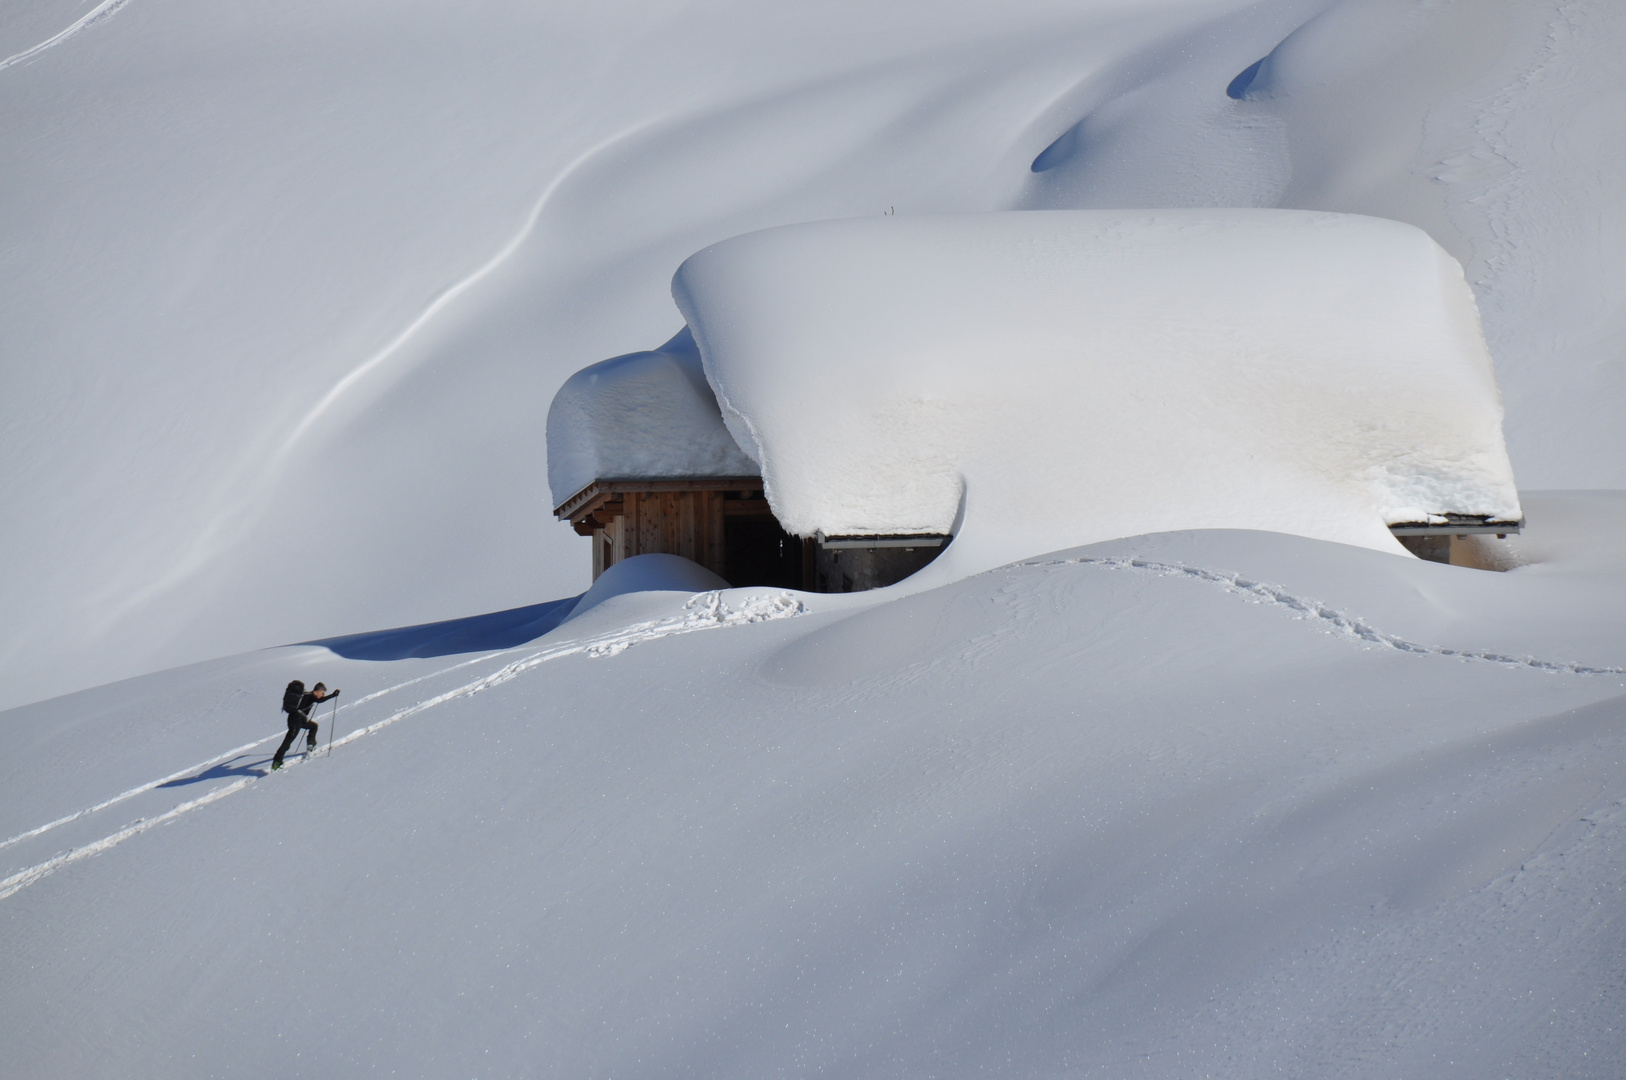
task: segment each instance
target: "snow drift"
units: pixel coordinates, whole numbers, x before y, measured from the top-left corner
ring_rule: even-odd
[[[1626,1074],[1621,957],[1626,954],[1626,568],[1618,542],[1626,496],[1531,497],[1532,540],[1548,561],[1505,574],[1482,573],[1276,534],[1210,531],[1110,541],[924,591],[783,597],[751,592],[618,596],[535,642],[496,653],[372,663],[309,646],[248,653],[0,714],[0,968],[0,1037],[6,1077],[544,1077],[548,1078],[1015,1077],[1616,1078]],[[269,774],[280,690],[290,676],[342,687],[333,755]]]
[[[637,592],[679,592],[687,596],[730,587],[729,583],[703,566],[680,556],[662,553],[651,553],[629,557],[609,567],[570,609],[568,619],[575,619],[614,597]]]
[[[690,334],[686,329],[658,350],[630,354],[595,363],[569,378],[554,399],[547,420],[548,478],[555,507],[596,479],[725,476],[756,476],[757,464],[744,454],[726,429]]]
[[[1520,508],[1503,439],[1499,393],[1471,294],[1456,263],[1420,229],[1392,221],[1334,214],[1244,209],[1143,212],[1065,211],[846,220],[770,229],[713,245],[682,264],[673,287],[732,431],[761,464],[768,495],[786,529],[802,534],[956,533],[954,572],[986,568],[1040,551],[1151,531],[1251,527],[1399,552],[1385,525],[1449,512],[1517,520]]]

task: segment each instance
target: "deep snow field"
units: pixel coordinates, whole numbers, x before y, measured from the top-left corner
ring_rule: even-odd
[[[757,228],[841,217],[1044,208],[1277,207],[1370,214],[1419,225],[1463,265],[1475,290],[1508,408],[1507,441],[1523,489],[1626,488],[1626,373],[1618,346],[1625,332],[1626,6],[1610,0],[845,0],[805,5],[761,0],[598,0],[587,6],[520,0],[301,0],[255,5],[204,0],[103,0],[104,17],[58,40],[89,9],[75,0],[26,0],[0,9],[0,59],[0,101],[0,494],[0,709],[196,660],[321,636],[441,620],[574,594],[588,584],[581,540],[548,515],[543,419],[557,387],[586,364],[662,344],[683,326],[669,291],[678,264],[708,245]]]
[[[1214,531],[1134,538],[1059,552],[923,592],[788,597],[755,590],[626,593],[517,648],[387,661],[343,657],[414,647],[402,637],[260,651],[83,692],[7,713],[0,799],[6,1076],[1158,1076],[1618,1077],[1626,1067],[1626,666],[1626,562],[1619,550],[1626,496],[1525,494],[1535,528],[1517,542],[1529,565],[1501,575],[1276,534]],[[334,750],[270,775],[273,703],[290,674],[343,687]]]
[[[261,6],[194,0],[37,0],[0,9],[0,779],[0,1078],[18,1077],[1626,1077],[1626,264],[1626,5],[1607,0],[946,0],[941,4],[296,0]],[[1360,213],[1416,225],[1463,267],[1506,406],[1506,449],[1528,529],[1492,548],[1505,574],[1427,563],[1395,553],[1377,518],[1346,534],[1180,526],[1192,505],[1164,499],[1151,530],[1131,483],[1030,526],[1054,492],[987,453],[961,472],[1003,501],[960,501],[966,543],[914,580],[868,594],[820,595],[722,587],[698,567],[634,560],[589,586],[587,543],[551,518],[544,425],[554,393],[583,366],[668,342],[683,325],[671,284],[684,260],[753,230],[839,219],[1007,211],[1214,207]],[[320,713],[325,750],[270,774],[289,679],[343,688]],[[720,345],[735,388],[788,395]],[[1466,417],[1501,452],[1488,391]],[[729,296],[702,312],[723,341]]]

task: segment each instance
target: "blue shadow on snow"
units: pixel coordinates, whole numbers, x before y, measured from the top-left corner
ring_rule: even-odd
[[[500,650],[523,645],[556,628],[570,612],[579,596],[529,606],[439,622],[303,642],[297,644],[322,646],[347,659],[378,661],[436,657],[460,653]]]
[[[267,756],[246,765],[237,765],[233,763],[248,755],[239,755],[239,757],[210,767],[194,776],[175,779],[159,785],[160,788],[173,788],[185,786],[205,781],[245,776],[262,777],[267,775],[267,771],[259,767],[270,764],[271,758]]]
[[[1255,62],[1238,74],[1227,87],[1226,92],[1228,97],[1235,100],[1245,100],[1269,57],[1267,56]]]

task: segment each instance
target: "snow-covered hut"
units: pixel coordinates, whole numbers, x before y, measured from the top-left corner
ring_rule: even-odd
[[[1373,217],[1296,211],[1225,210],[1051,211],[883,217],[784,226],[725,240],[690,257],[675,274],[672,293],[696,339],[725,422],[765,477],[775,513],[790,533],[861,543],[954,534],[935,571],[958,577],[1049,551],[1143,533],[1220,528],[1277,531],[1403,554],[1400,538],[1426,556],[1441,557],[1435,537],[1516,531],[1523,517],[1502,433],[1502,403],[1474,301],[1459,265],[1419,228]]]
[[[656,350],[625,355],[588,366],[567,380],[554,399],[547,420],[548,475],[556,515],[593,540],[593,580],[611,566],[635,555],[658,553],[684,556],[734,584],[803,587],[807,576],[805,542],[784,532],[768,507],[758,467],[740,448],[725,426],[687,329]]]

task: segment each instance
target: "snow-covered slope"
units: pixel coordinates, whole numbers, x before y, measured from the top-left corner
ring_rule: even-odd
[[[1624,485],[1619,291],[1621,239],[1622,8],[1605,0],[1217,0],[797,5],[719,0],[675,6],[620,0],[573,8],[494,0],[448,5],[302,1],[251,7],[162,0],[77,5],[51,0],[0,11],[0,309],[0,603],[0,703],[17,703],[145,670],[265,644],[505,608],[580,591],[588,573],[581,540],[547,517],[542,419],[558,385],[585,364],[663,342],[680,324],[665,291],[674,267],[706,244],[760,227],[842,216],[1027,207],[1277,205],[1378,214],[1420,225],[1468,267],[1506,394],[1513,464],[1526,485]],[[1267,53],[1271,71],[1230,99],[1224,89]]]
[[[932,574],[966,575],[1072,543],[1177,529],[1250,527],[1401,552],[1385,526],[1461,513],[1514,522],[1522,517],[1501,431],[1502,405],[1470,292],[1459,268],[1423,231],[1387,219],[1287,211],[1187,209],[1150,212],[1067,211],[880,217],[782,227],[731,239],[690,257],[672,284],[736,440],[761,462],[768,497],[780,522],[799,535],[957,534]]]
[[[1617,540],[1626,515],[1621,495],[1536,495],[1520,557],[1542,561],[1497,575],[1275,534],[1215,531],[1138,538],[1053,554],[915,595],[622,594],[530,644],[492,652],[369,663],[311,645],[256,653],[104,687],[0,715],[0,1033],[8,1076],[594,1076],[937,1075],[1613,1077],[1626,1068],[1621,1028],[1626,838],[1626,569]],[[292,676],[343,686],[333,753],[267,775],[281,684]]]
[[[966,0],[931,3],[606,0],[587,5],[296,0],[255,6],[184,0],[39,0],[0,9],[0,708],[0,786],[0,1073],[7,1077],[1004,1075],[1617,1077],[1626,1073],[1621,968],[1625,955],[1626,500],[1618,493],[1524,495],[1530,530],[1502,545],[1512,573],[1477,573],[1279,533],[1212,531],[1113,540],[942,584],[837,598],[730,589],[684,597],[670,564],[589,597],[584,542],[549,519],[543,429],[548,402],[582,366],[664,342],[680,327],[667,287],[684,258],[731,236],[801,221],[1016,209],[1236,206],[1359,212],[1416,224],[1466,266],[1506,398],[1511,461],[1525,485],[1626,487],[1622,307],[1625,6],[1605,0]],[[268,775],[281,688],[293,676],[342,687],[331,753]]]
[[[1507,399],[1512,462],[1524,484],[1626,486],[1620,308],[1623,6],[1606,0],[975,0],[921,4],[470,0],[459,5],[300,0],[258,6],[182,0],[43,1],[0,7],[0,706],[87,688],[0,714],[0,1074],[7,1077],[943,1075],[1613,1077],[1625,1075],[1626,849],[1626,497],[1525,493],[1529,529],[1500,550],[1519,569],[1489,574],[1282,534],[1216,530],[1119,539],[948,582],[846,596],[674,591],[670,563],[629,593],[612,577],[587,604],[584,542],[548,519],[542,422],[555,390],[583,365],[666,341],[679,326],[667,283],[690,254],[751,229],[863,215],[1089,207],[1278,206],[1372,214],[1417,224],[1467,267]],[[291,677],[343,687],[330,754],[267,773]]]
[[[280,642],[514,607],[586,587],[584,542],[548,516],[543,428],[549,401],[566,377],[589,363],[659,344],[682,325],[667,293],[672,271],[689,254],[721,238],[774,224],[870,213],[1000,209],[1019,199],[1032,158],[1070,123],[1075,91],[1155,41],[1236,16],[1236,65],[1262,54],[1321,4],[1304,2],[1242,17],[1249,0],[1026,0],[892,5],[715,0],[679,5],[620,0],[576,6],[488,0],[453,5],[314,0],[244,7],[185,0],[129,0],[74,35],[0,71],[0,238],[0,489],[12,510],[0,522],[0,703],[15,703],[146,670]],[[4,16],[0,56],[22,55],[85,12],[59,1]]]

